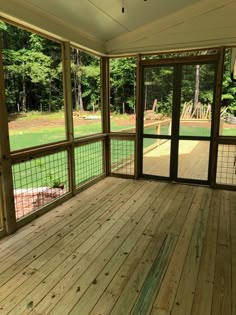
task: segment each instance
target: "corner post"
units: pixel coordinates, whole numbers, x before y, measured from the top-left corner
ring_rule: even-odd
[[[16,231],[17,227],[16,222],[16,218],[14,200],[14,190],[13,183],[12,166],[11,159],[9,138],[8,123],[8,117],[6,105],[5,90],[3,70],[3,65],[2,50],[1,46],[0,47],[0,102],[0,163],[0,186],[2,198],[3,214],[3,228],[5,228],[8,235]],[[1,45],[1,38],[0,39],[0,45]]]
[[[212,129],[212,146],[210,156],[211,154],[210,160],[211,162],[209,166],[209,171],[210,185],[211,187],[215,187],[216,183],[217,161],[217,152],[218,142],[217,140],[219,136],[220,118],[220,109],[221,105],[222,89],[223,81],[224,69],[224,65],[225,49],[223,46],[220,50],[219,56],[217,64],[216,73],[215,91],[214,100],[214,107],[212,113],[213,124]]]
[[[65,114],[66,136],[67,139],[70,143],[70,147],[68,155],[69,177],[69,188],[73,195],[77,194],[76,193],[75,170],[75,164],[74,139],[73,118],[72,95],[71,75],[70,52],[70,43],[65,41],[62,45],[62,53],[63,75],[64,98],[65,110]]]
[[[102,118],[102,130],[103,134],[105,134],[104,148],[103,153],[104,151],[104,169],[107,177],[110,173],[111,168],[110,165],[110,140],[109,136],[110,130],[110,93],[109,76],[110,78],[109,69],[109,58],[107,57],[101,57],[100,61],[101,79],[101,96]]]
[[[143,145],[142,144],[143,139],[142,138],[143,121],[142,102],[142,81],[141,77],[142,73],[141,68],[141,55],[137,55],[137,62],[136,83],[136,111],[135,109],[136,117],[136,129],[135,150],[135,179],[136,179],[140,178],[142,174],[142,158],[143,160],[142,154],[143,156],[142,149]]]

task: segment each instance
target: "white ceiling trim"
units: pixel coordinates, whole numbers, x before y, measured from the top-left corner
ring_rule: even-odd
[[[76,47],[101,55],[115,56],[129,54],[159,52],[164,51],[194,49],[236,44],[236,21],[235,17],[236,7],[236,0],[192,0],[188,2],[182,1],[182,6],[177,5],[168,11],[170,2],[164,2],[160,0],[160,8],[165,11],[160,11],[159,19],[153,20],[153,10],[148,9],[143,16],[141,10],[134,14],[123,15],[116,9],[122,4],[121,0],[77,0],[82,3],[72,0],[29,0],[0,0],[0,16],[20,24],[42,34],[48,35],[62,41],[68,41]],[[140,1],[143,9],[143,0],[126,0],[131,9]],[[149,5],[158,8],[156,0],[151,0],[144,4]],[[128,19],[137,19],[137,15],[144,20],[132,21]],[[58,10],[54,9],[53,5],[58,2]],[[150,22],[142,25],[146,20],[150,16]],[[113,38],[105,42],[104,38]],[[178,9],[184,5],[184,9]]]
[[[32,5],[24,0],[19,1],[15,0],[0,0],[0,16],[7,19],[11,20],[24,26],[56,38],[63,41],[69,41],[73,44],[80,47],[92,52],[104,54],[105,52],[105,46],[104,42],[94,37],[87,33],[83,32],[79,29],[73,26],[68,24],[61,20],[56,17],[49,14],[45,11]]]
[[[182,49],[187,43],[186,47],[190,47],[194,48],[199,47],[204,44],[205,47],[207,41],[213,45],[221,43],[221,45],[228,41],[227,38],[216,40],[207,37],[207,29],[201,29],[201,25],[199,25],[199,32],[201,32],[202,40],[192,40],[190,45],[184,40],[189,30],[188,26],[194,23],[198,23],[198,19],[207,14],[214,11],[219,10],[219,14],[223,8],[235,3],[235,1],[223,0],[203,0],[197,4],[188,7],[178,12],[148,24],[140,28],[111,40],[106,43],[106,53],[111,54],[117,54],[122,53],[125,51],[132,51],[139,52],[149,50],[164,50],[170,45],[166,43],[164,36],[168,36],[172,32],[181,27],[184,29],[184,34],[175,38],[175,43],[173,43],[173,49],[179,48]],[[154,41],[151,46],[144,43],[148,41]],[[221,20],[224,18],[220,15]],[[220,26],[219,19],[218,22]]]

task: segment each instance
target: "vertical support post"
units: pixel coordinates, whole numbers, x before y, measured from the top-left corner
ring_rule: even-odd
[[[17,230],[16,222],[16,218],[14,200],[14,193],[12,172],[12,168],[11,159],[9,138],[8,123],[8,116],[6,106],[5,91],[3,71],[3,64],[1,42],[1,37],[0,40],[0,100],[0,179],[2,199],[4,228],[6,229],[6,233],[10,234]]]
[[[178,157],[179,145],[179,135],[180,115],[181,93],[182,70],[182,66],[181,64],[177,64],[174,68],[173,91],[173,98],[172,113],[172,117],[175,117],[174,121],[172,121],[171,140],[171,150],[170,155],[171,153],[170,166],[170,176],[171,180],[175,180],[178,176],[178,163],[179,155]]]
[[[3,200],[2,189],[2,185],[0,181],[0,231],[1,231],[5,228],[4,227],[3,221],[4,223],[3,216]],[[0,175],[1,173],[2,175],[1,165],[0,166]],[[1,175],[0,176],[0,180],[1,180]],[[1,233],[0,236],[1,238]]]
[[[161,129],[160,123],[159,122],[156,126],[156,135],[160,135]],[[157,138],[156,143],[156,147],[159,147],[160,145],[160,138]]]
[[[104,143],[104,151],[103,149],[104,154],[103,159],[104,157],[104,166],[106,177],[110,174],[111,170],[110,155],[110,140],[109,136],[110,130],[110,87],[109,83],[110,79],[109,68],[109,58],[107,57],[101,57],[100,61],[101,89],[101,101],[102,123],[102,130],[103,134],[107,134],[106,135]]]
[[[172,125],[172,119],[169,119],[168,126],[168,135],[171,135]]]
[[[219,57],[217,65],[216,74],[215,86],[214,101],[214,106],[212,112],[212,117],[213,121],[212,128],[212,134],[210,158],[209,169],[209,173],[210,183],[211,187],[214,187],[216,183],[217,160],[217,139],[219,135],[220,119],[220,109],[221,105],[222,89],[223,79],[224,69],[224,65],[225,49],[222,47],[220,50]]]
[[[64,93],[65,115],[66,134],[66,138],[70,141],[70,148],[68,156],[69,176],[69,188],[73,195],[75,195],[76,188],[75,177],[75,164],[74,141],[73,119],[72,98],[72,90],[71,81],[70,48],[70,43],[65,41],[62,45],[62,55],[63,73]]]
[[[143,144],[142,146],[143,138],[142,140],[143,128],[143,117],[142,96],[142,82],[141,78],[142,74],[141,69],[141,55],[137,55],[136,86],[136,134],[136,138],[135,145],[136,143],[135,152],[135,178],[137,179],[141,177],[142,173],[142,166],[143,154],[142,150]]]

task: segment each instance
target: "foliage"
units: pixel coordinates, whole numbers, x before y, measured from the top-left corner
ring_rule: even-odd
[[[45,110],[50,111],[59,110],[63,105],[63,96],[62,73],[60,65],[61,61],[61,48],[59,44],[54,43],[35,34],[30,33],[14,26],[8,25],[6,29],[1,28],[3,45],[4,70],[7,101],[7,107],[9,112],[38,110],[43,111]]]
[[[120,58],[110,59],[110,103],[111,111],[124,114],[123,109],[125,112],[132,113],[135,111],[135,95],[136,73],[136,63],[135,58]]]
[[[71,48],[71,66],[72,86],[73,108],[80,111],[87,110],[97,110],[101,109],[100,98],[100,68],[99,59],[93,56],[78,50],[79,49]]]
[[[236,86],[235,82],[232,81],[230,77],[230,50],[228,49],[226,50],[225,59],[224,78],[223,82],[222,93],[222,106],[226,106],[231,114],[235,114],[236,112]]]
[[[6,23],[0,21],[0,37],[2,38],[7,106],[8,112],[25,111],[59,111],[64,107],[61,48],[60,44]],[[97,111],[101,110],[100,90],[101,86],[100,79],[100,63],[99,58],[71,47],[71,69],[72,97],[73,109],[81,110]],[[113,113],[135,113],[136,86],[136,58],[131,57],[127,58],[110,58],[110,108]],[[174,67],[168,66],[156,67],[145,67],[144,76],[144,87],[143,100],[146,110],[152,110],[155,99],[157,101],[156,111],[166,116],[170,116],[172,112]],[[198,88],[197,100],[206,106],[213,103],[213,89],[215,70],[210,64],[202,64],[199,71],[199,86],[196,85],[196,65],[183,66],[181,84],[181,108],[185,102],[194,102]],[[225,67],[222,94],[222,106],[226,106],[231,113],[236,112],[236,87],[230,78],[229,65],[230,59],[230,50],[227,49],[225,59]],[[154,56],[158,58],[177,57],[176,53]],[[191,56],[192,52],[185,52],[180,55]],[[198,53],[203,54],[208,53],[203,51]],[[148,59],[155,58],[149,55]]]

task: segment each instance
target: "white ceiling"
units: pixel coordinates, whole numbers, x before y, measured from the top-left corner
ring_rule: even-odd
[[[10,19],[63,40],[70,41],[75,45],[102,54],[114,55],[125,54],[195,48],[236,44],[236,1],[222,0],[124,0],[125,12],[122,14],[122,0],[0,0],[0,16]]]

